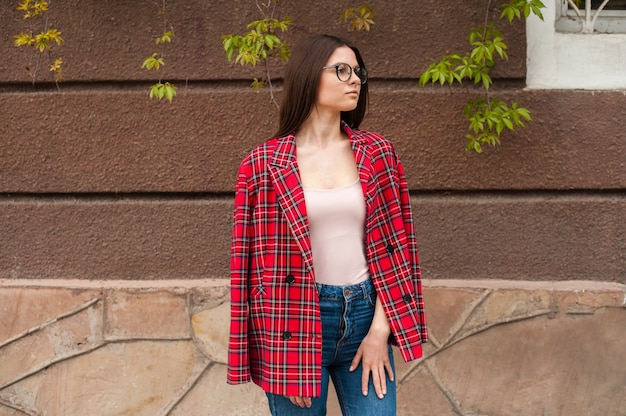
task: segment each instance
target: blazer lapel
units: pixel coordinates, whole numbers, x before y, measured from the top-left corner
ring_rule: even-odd
[[[301,251],[308,270],[312,271],[312,255],[304,194],[297,165],[295,139],[293,134],[277,140],[277,144],[269,163],[269,171],[279,203],[283,211],[292,234]]]
[[[349,137],[353,151],[361,185],[367,208],[367,214],[369,214],[370,204],[371,201],[374,196],[375,188],[370,182],[371,178],[371,153],[366,139],[358,135],[354,132],[344,123],[342,126]]]

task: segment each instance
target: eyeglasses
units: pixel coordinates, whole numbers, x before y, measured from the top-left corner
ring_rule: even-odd
[[[336,70],[336,74],[339,80],[343,82],[348,82],[351,77],[353,72],[358,76],[362,85],[366,83],[368,78],[367,70],[359,66],[355,66],[353,69],[349,64],[344,63],[340,63],[335,65],[325,66],[321,69],[329,69],[333,68]]]

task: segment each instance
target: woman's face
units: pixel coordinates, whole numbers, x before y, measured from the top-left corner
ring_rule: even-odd
[[[357,105],[361,89],[361,82],[358,76],[352,71],[352,73],[347,81],[341,81],[338,77],[335,65],[342,64],[347,64],[352,68],[359,66],[356,56],[352,49],[346,46],[339,46],[329,58],[325,66],[332,66],[332,68],[323,69],[317,94],[316,106],[318,111],[328,110],[340,112],[341,111],[351,111],[355,109]],[[345,65],[340,68],[340,75],[347,76],[347,73],[341,71],[351,71]]]

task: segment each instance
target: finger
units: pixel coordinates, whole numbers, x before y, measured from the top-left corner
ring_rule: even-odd
[[[309,397],[308,397],[304,398],[304,400],[305,406],[310,408],[312,404],[312,399]]]
[[[305,402],[303,397],[301,396],[297,396],[293,397],[293,401],[291,402],[297,405],[302,408],[306,407],[305,406]]]
[[[368,368],[364,365],[362,371],[362,394],[365,396],[369,395],[368,394],[368,388],[370,373],[370,369]]]
[[[380,391],[383,395],[379,394],[379,398],[383,398],[387,393],[387,391],[386,370],[384,366],[379,367],[379,379]]]
[[[361,348],[359,348],[352,361],[350,366],[349,371],[354,371],[359,365],[361,361],[362,356],[362,352]]]
[[[381,372],[381,368],[377,368],[372,370],[372,380],[377,397],[381,399],[384,397],[383,390],[383,383],[381,382],[381,378],[380,376]],[[384,372],[384,368],[382,368],[383,374]]]
[[[386,361],[385,364],[385,369],[389,378],[389,380],[393,382],[394,380],[394,375],[392,366],[390,361]]]

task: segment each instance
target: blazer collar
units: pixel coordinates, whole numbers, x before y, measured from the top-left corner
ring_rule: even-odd
[[[278,167],[285,167],[296,163],[296,156],[295,133],[290,134],[276,139],[277,143],[273,153],[269,161],[270,165]],[[355,154],[355,159],[359,173],[368,164],[366,160],[368,151],[367,145],[368,143],[367,134],[361,131],[354,132],[343,120],[340,125],[342,129],[348,136],[353,150]]]

